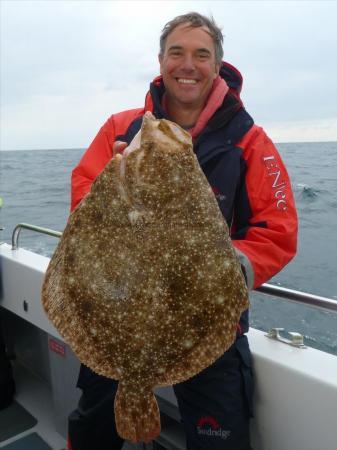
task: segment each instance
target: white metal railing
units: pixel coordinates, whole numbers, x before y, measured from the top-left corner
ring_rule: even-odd
[[[294,290],[265,283],[256,289],[256,291],[269,295],[289,300],[293,302],[303,304],[321,309],[337,312],[337,300],[304,292]],[[62,236],[62,232],[57,231],[25,223],[19,223],[14,229],[12,236],[12,250],[16,250],[18,246],[19,237],[21,229],[26,229],[59,238]]]
[[[255,290],[265,294],[270,295],[289,300],[296,303],[299,303],[318,308],[337,312],[337,300],[304,292],[299,291],[265,283]]]
[[[19,223],[14,229],[12,235],[12,250],[14,250],[18,249],[18,246],[19,236],[22,229],[26,229],[29,230],[48,235],[59,238],[62,236],[62,232],[60,232],[46,228],[33,225],[25,223]]]

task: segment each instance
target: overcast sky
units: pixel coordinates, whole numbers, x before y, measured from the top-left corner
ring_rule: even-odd
[[[225,35],[224,46],[225,60],[238,67],[244,77],[242,97],[248,111],[276,142],[337,140],[337,1],[113,1],[62,0],[30,1],[1,0],[1,149],[30,149],[87,147],[101,126],[112,113],[142,105],[151,79],[158,74],[158,38],[164,24],[175,16],[193,10],[207,15],[212,14]]]

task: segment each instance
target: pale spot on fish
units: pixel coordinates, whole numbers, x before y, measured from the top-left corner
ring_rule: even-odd
[[[223,304],[225,300],[223,296],[217,296],[215,299],[215,303],[219,304]]]
[[[190,339],[188,339],[183,342],[183,347],[187,349],[190,349],[193,345],[193,341]]]
[[[133,210],[128,213],[129,221],[130,219],[131,224],[135,224],[139,218],[139,217],[143,214],[136,210]]]

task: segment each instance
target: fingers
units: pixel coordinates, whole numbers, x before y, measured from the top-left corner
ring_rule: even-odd
[[[129,144],[125,143],[127,142],[119,141],[114,142],[112,149],[113,154],[113,158],[114,157],[118,154],[123,152],[127,146]]]

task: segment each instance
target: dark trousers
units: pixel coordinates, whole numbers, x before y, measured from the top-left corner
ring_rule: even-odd
[[[15,386],[13,378],[12,369],[9,359],[6,353],[5,344],[2,336],[1,329],[1,322],[0,324],[0,410],[5,408],[9,406],[13,401],[14,394],[15,390]]]
[[[213,364],[189,380],[174,386],[174,390],[178,403],[186,435],[187,450],[250,450],[249,425],[249,419],[252,415],[252,405],[253,385],[251,355],[246,336],[240,336],[230,349]],[[69,439],[73,450],[117,450],[122,448],[123,441],[116,432],[113,409],[114,400],[118,385],[117,381],[98,376],[82,365],[78,384],[83,393],[77,409],[69,416]]]

